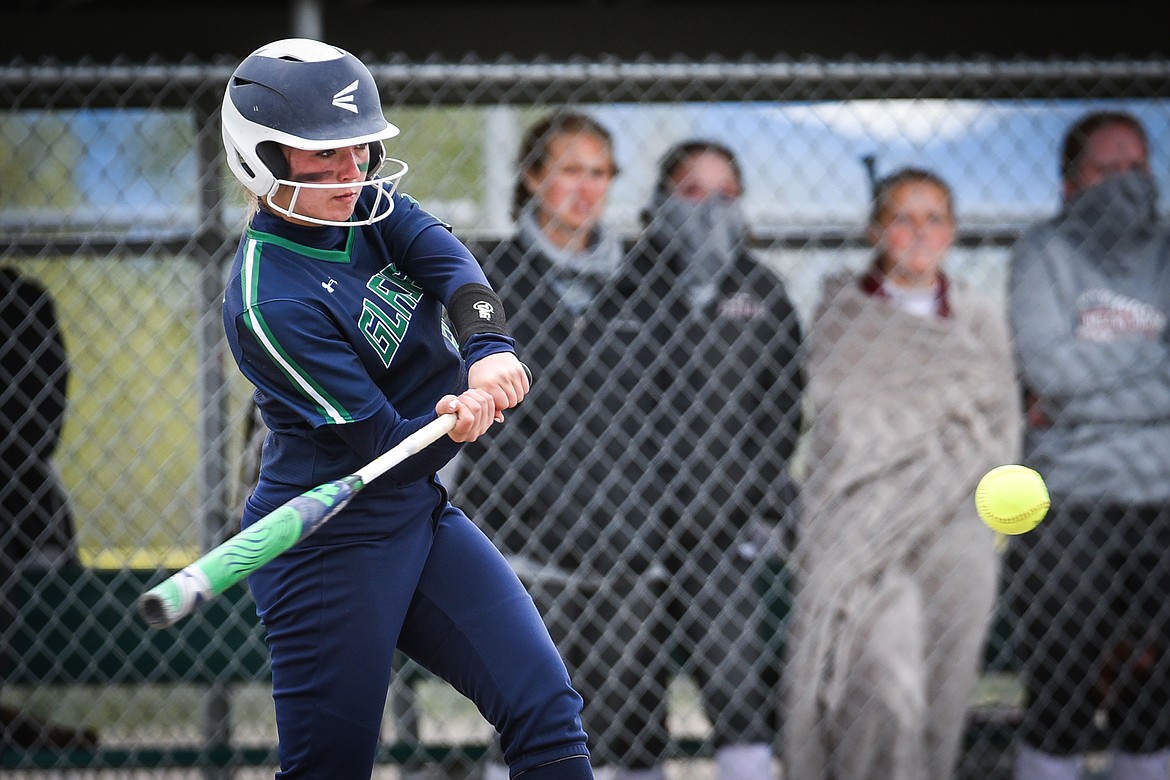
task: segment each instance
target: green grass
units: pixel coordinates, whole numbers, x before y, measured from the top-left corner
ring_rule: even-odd
[[[84,561],[118,566],[122,556],[139,566],[167,556],[174,561],[189,557],[199,547],[198,490],[200,396],[198,392],[195,331],[199,314],[197,268],[181,258],[149,259],[112,258],[89,260],[46,259],[21,262],[20,270],[41,280],[54,298],[71,365],[66,423],[56,462],[71,502]],[[235,395],[247,395],[243,386]]]

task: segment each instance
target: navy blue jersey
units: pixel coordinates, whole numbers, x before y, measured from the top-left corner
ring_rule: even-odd
[[[493,334],[475,334],[460,349],[444,319],[444,307],[456,290],[469,283],[488,284],[477,262],[446,226],[406,196],[395,194],[393,214],[376,224],[357,227],[298,226],[263,210],[254,216],[239,245],[224,297],[223,315],[228,344],[242,372],[256,387],[256,400],[271,434],[265,448],[260,484],[266,498],[278,501],[299,491],[353,472],[435,417],[434,405],[443,394],[461,392],[466,386],[466,365],[491,353],[512,350],[511,338]],[[386,475],[385,482],[402,484],[428,476],[453,456],[459,447],[447,437]],[[374,194],[368,187],[358,202],[357,214],[368,213]]]

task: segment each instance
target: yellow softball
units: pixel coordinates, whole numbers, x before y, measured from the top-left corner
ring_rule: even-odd
[[[1003,465],[990,470],[979,482],[975,494],[976,509],[983,520],[993,530],[1006,535],[1018,535],[1032,530],[1043,520],[1050,506],[1050,497],[1042,476],[1034,470],[1020,465]]]

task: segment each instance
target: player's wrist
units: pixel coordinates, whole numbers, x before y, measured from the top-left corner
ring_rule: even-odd
[[[506,320],[503,304],[499,296],[488,286],[476,283],[470,283],[462,286],[455,291],[446,307],[458,341],[461,345],[466,343],[469,338],[477,334],[488,334],[507,335]]]

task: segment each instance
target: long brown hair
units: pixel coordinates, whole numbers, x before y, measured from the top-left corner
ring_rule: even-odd
[[[603,141],[612,160],[614,156],[613,138],[609,131],[589,116],[574,112],[559,112],[550,115],[531,126],[522,139],[519,157],[517,176],[514,191],[512,217],[516,220],[534,196],[525,185],[525,176],[543,168],[548,161],[550,146],[556,138],[566,135],[591,135]],[[616,162],[612,173],[617,174]]]

